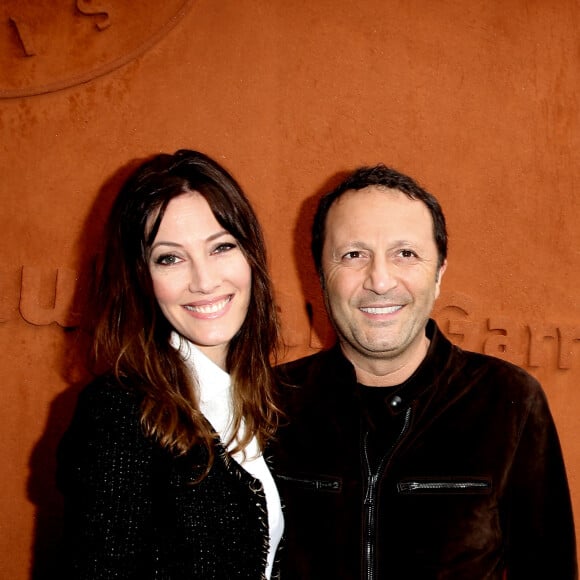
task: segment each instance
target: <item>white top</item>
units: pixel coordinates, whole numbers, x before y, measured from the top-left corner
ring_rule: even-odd
[[[185,361],[197,380],[199,387],[200,410],[208,420],[219,435],[223,443],[229,440],[231,434],[232,408],[230,375],[218,366],[191,342],[173,332],[171,339],[172,346],[179,349]],[[279,494],[270,471],[254,437],[243,452],[232,454],[233,459],[237,461],[242,468],[262,483],[266,498],[270,537],[266,576],[270,579],[275,554],[283,533],[284,523],[280,498]]]

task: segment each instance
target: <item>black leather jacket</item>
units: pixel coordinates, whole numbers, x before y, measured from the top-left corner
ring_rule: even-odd
[[[557,434],[544,393],[536,380],[520,368],[498,359],[464,351],[450,343],[431,320],[426,331],[432,342],[425,360],[409,380],[388,392],[384,401],[394,426],[376,462],[368,462],[369,421],[361,405],[353,367],[343,356],[339,347],[281,366],[278,373],[287,385],[281,388],[289,422],[278,432],[278,442],[271,447],[280,490],[285,507],[286,539],[283,575],[284,580],[361,579],[365,580],[494,579],[540,579],[569,580],[577,578],[576,548],[568,485]]]

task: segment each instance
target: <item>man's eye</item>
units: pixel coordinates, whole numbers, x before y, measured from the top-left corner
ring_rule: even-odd
[[[417,257],[417,254],[413,251],[412,250],[404,249],[405,250],[401,250],[400,255],[405,258],[413,258]]]
[[[349,260],[356,259],[362,257],[362,252],[360,251],[350,251],[343,255],[343,259]]]

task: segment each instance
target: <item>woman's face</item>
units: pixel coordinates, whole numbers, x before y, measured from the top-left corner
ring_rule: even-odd
[[[197,192],[182,194],[169,202],[150,251],[149,266],[155,295],[161,310],[176,331],[199,347],[215,363],[224,368],[229,344],[244,322],[250,302],[252,278],[251,268],[235,238],[218,223],[204,197]]]

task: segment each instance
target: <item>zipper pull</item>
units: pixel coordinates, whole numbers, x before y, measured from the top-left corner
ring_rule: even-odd
[[[378,480],[378,474],[370,474],[369,476],[367,488],[364,500],[364,505],[370,505],[374,504],[374,496],[375,496],[374,492],[377,480]]]

